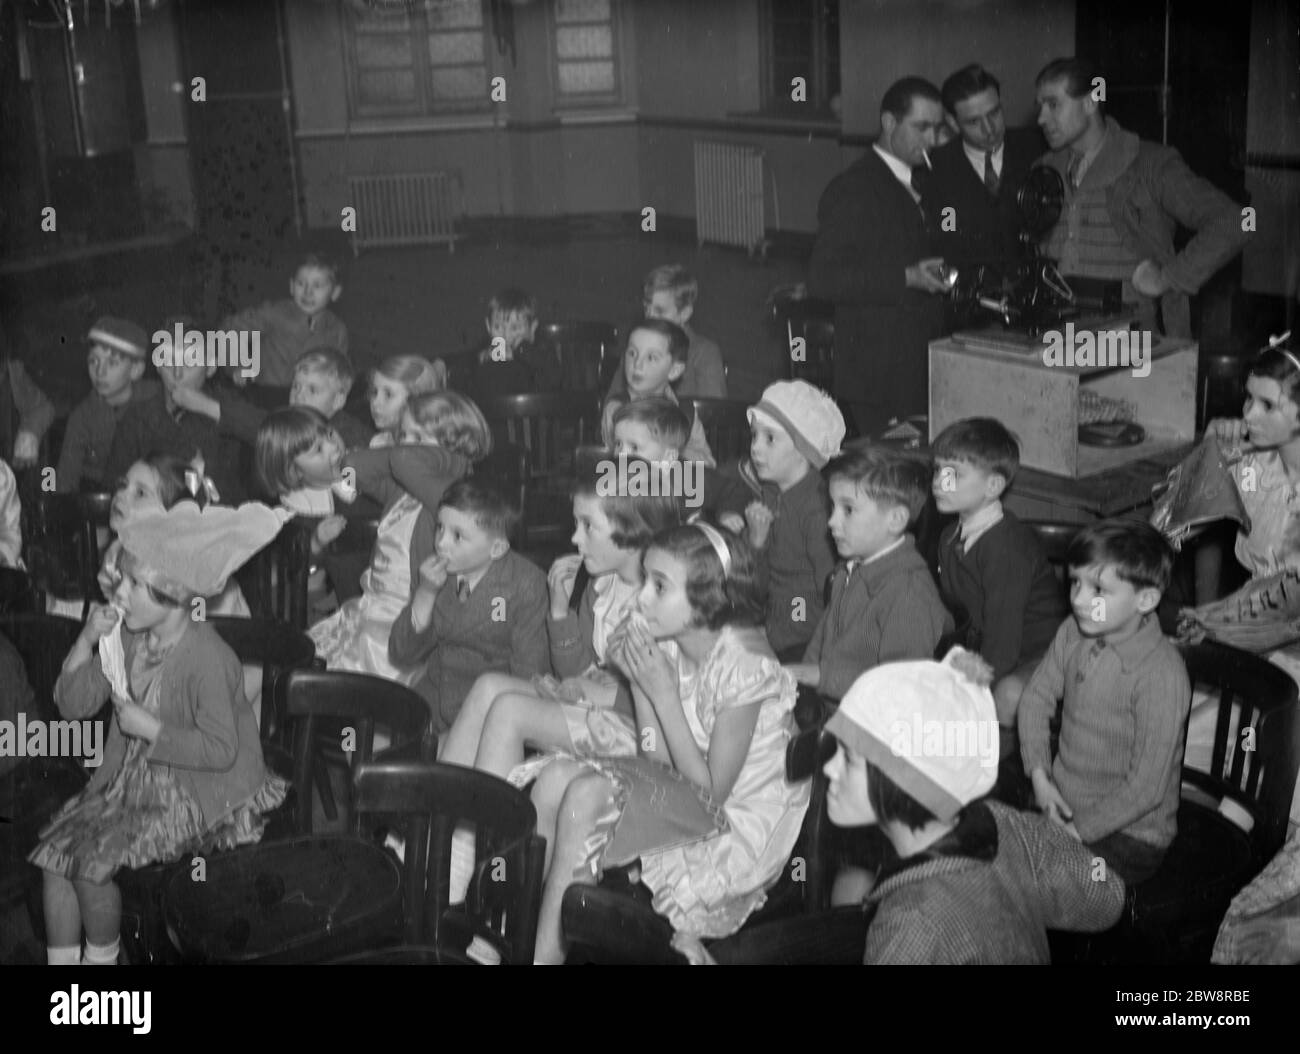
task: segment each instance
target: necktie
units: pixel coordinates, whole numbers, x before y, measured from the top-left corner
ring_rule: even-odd
[[[1068,171],[1068,176],[1069,184],[1072,189],[1077,188],[1081,179],[1083,159],[1082,155],[1074,154],[1071,159]]]
[[[465,577],[458,577],[457,584],[457,595],[462,604],[469,598],[471,591],[470,585]]]
[[[994,167],[992,151],[986,151],[985,155],[984,176],[984,183],[989,193],[995,197],[998,193],[1000,182]]]

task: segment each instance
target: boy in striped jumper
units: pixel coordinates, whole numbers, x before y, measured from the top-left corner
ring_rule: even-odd
[[[1173,554],[1164,538],[1146,523],[1111,521],[1092,525],[1078,534],[1068,549],[1073,617],[1065,620],[1021,697],[1018,718],[1022,756],[1039,809],[1103,858],[1131,885],[1154,875],[1176,834],[1182,758],[1191,691],[1183,659],[1161,631],[1155,612],[1172,573]],[[1060,698],[1064,699],[1058,751],[1052,759],[1049,724]]]

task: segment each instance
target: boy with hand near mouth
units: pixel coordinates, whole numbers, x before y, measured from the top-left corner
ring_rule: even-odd
[[[827,529],[827,490],[819,472],[839,452],[846,430],[842,415],[830,396],[802,380],[771,384],[748,413],[752,434],[750,459],[739,472],[757,498],[745,510],[743,526],[733,514],[719,518],[730,530],[746,526],[749,540],[759,556],[759,574],[766,576],[769,600],[765,626],[771,647],[783,663],[801,659],[823,614],[825,582],[836,564]]]
[[[449,487],[438,509],[435,553],[419,565],[412,597],[393,625],[389,641],[389,657],[395,666],[408,667],[426,662],[426,672],[414,686],[433,711],[435,731],[441,736],[451,727],[468,692],[481,673],[498,672],[525,679],[551,671],[546,619],[550,596],[545,574],[531,561],[512,550],[509,540],[520,514],[494,486],[472,480],[461,480]]]
[[[1020,699],[1018,718],[1022,757],[1039,809],[1099,855],[1131,885],[1154,875],[1176,834],[1185,729],[1192,692],[1182,657],[1162,633],[1155,613],[1172,572],[1173,554],[1164,538],[1148,524],[1108,521],[1082,529],[1068,548],[1073,616],[1065,620]],[[1050,752],[1049,724],[1060,698],[1064,698],[1059,746],[1054,760]]]

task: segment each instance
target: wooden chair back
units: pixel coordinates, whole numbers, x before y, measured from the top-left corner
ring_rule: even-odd
[[[299,630],[306,630],[308,623],[308,584],[311,562],[311,539],[317,519],[297,517],[284,525],[277,536],[248,562],[246,578],[252,583],[248,599],[255,615],[260,618],[282,621]]]
[[[1248,812],[1255,823],[1250,833],[1258,863],[1262,864],[1274,856],[1286,838],[1292,796],[1300,760],[1300,717],[1297,713],[1297,685],[1287,673],[1263,658],[1232,647],[1208,641],[1180,649],[1193,684],[1211,687],[1218,695],[1219,707],[1209,775],[1184,768],[1183,780],[1210,794],[1231,800]]]
[[[407,815],[409,819],[405,846],[406,940],[411,944],[442,945],[452,922],[449,900],[452,836],[459,825],[472,824],[475,830],[479,878],[472,884],[461,920],[469,930],[458,926],[458,943],[475,936],[490,943],[507,963],[531,964],[541,896],[545,842],[535,834],[536,812],[527,795],[498,778],[465,767],[429,762],[373,762],[360,766],[354,779],[357,812]]]
[[[312,832],[313,783],[323,755],[344,752],[348,766],[354,775],[359,764],[373,759],[375,725],[392,730],[394,748],[415,742],[423,745],[422,756],[432,757],[435,745],[430,738],[431,714],[423,698],[405,685],[364,674],[316,669],[293,669],[288,674],[285,692],[286,715],[294,723],[294,785],[297,795],[296,829],[303,834]],[[354,833],[359,832],[359,814],[353,808],[348,825]],[[325,735],[342,731],[332,749],[326,750]]]
[[[113,494],[108,493],[41,493],[33,518],[33,536],[28,545],[28,561],[32,576],[44,594],[83,600],[82,619],[88,615],[92,603],[102,602],[98,584],[101,557],[99,531],[107,531]]]
[[[539,326],[536,336],[536,343],[540,351],[550,350],[558,357],[565,391],[603,392],[607,390],[622,361],[616,328],[609,323],[592,321],[564,321]]]
[[[523,520],[526,541],[533,541],[543,536],[566,535],[571,532],[571,508],[568,487],[574,471],[573,451],[599,434],[599,409],[595,394],[555,393],[532,393],[485,398],[479,404],[495,435],[502,435],[506,443],[522,449],[525,471]]]
[[[719,399],[698,397],[691,400],[696,416],[700,421],[710,448],[718,465],[747,458],[751,443],[751,434],[747,413],[750,403],[740,400]]]

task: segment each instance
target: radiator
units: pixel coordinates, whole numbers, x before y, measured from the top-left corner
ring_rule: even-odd
[[[697,140],[694,145],[697,238],[700,245],[709,242],[742,247],[751,253],[762,249],[765,243],[764,158],[762,151],[752,146]]]
[[[349,202],[356,210],[356,228],[352,238],[353,253],[369,247],[446,244],[453,253],[456,237],[455,225],[462,212],[462,187],[459,173],[449,172],[422,173],[352,177],[350,181],[351,198]]]

